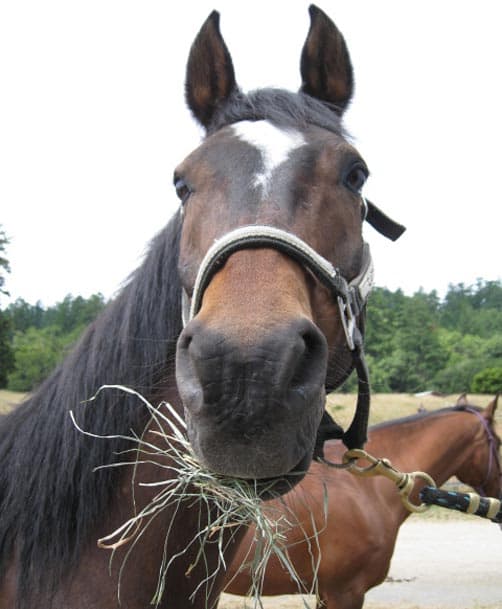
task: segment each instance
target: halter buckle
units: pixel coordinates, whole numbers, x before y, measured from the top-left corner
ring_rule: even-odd
[[[351,304],[351,300],[344,300],[341,296],[337,296],[337,300],[341,319],[346,339],[347,344],[350,350],[354,352],[355,346],[354,338],[356,326],[356,319]]]

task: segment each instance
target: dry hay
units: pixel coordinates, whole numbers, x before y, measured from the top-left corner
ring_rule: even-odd
[[[173,515],[165,533],[163,558],[159,568],[157,588],[151,602],[156,606],[161,602],[166,585],[167,573],[173,562],[186,553],[194,553],[187,575],[199,564],[206,564],[205,553],[208,546],[217,547],[217,566],[211,573],[206,567],[206,577],[195,586],[191,599],[204,587],[208,599],[214,577],[221,569],[226,570],[225,551],[239,527],[255,525],[254,552],[250,550],[243,567],[250,570],[252,583],[249,592],[255,607],[262,607],[261,592],[268,560],[274,555],[296,584],[300,593],[313,594],[316,589],[306,589],[289,558],[285,541],[288,528],[301,526],[291,512],[283,509],[276,511],[262,501],[256,485],[246,480],[216,474],[201,464],[193,452],[186,435],[186,424],[169,403],[163,402],[155,407],[136,391],[120,385],[103,385],[89,401],[93,401],[103,391],[112,389],[136,396],[148,409],[151,420],[142,436],[98,436],[80,428],[75,420],[74,413],[70,412],[73,423],[80,432],[92,437],[102,439],[121,438],[131,442],[134,459],[100,467],[133,466],[132,484],[134,508],[134,514],[117,529],[98,541],[98,546],[112,550],[110,565],[119,546],[130,544],[119,571],[118,597],[120,602],[120,583],[125,565],[135,546],[158,515],[169,508]],[[201,515],[201,526],[185,549],[174,555],[168,554],[169,538],[176,513],[187,503],[192,507],[198,502]],[[165,479],[159,482],[139,482],[136,475],[138,466],[145,463],[152,464],[167,471]],[[147,506],[139,509],[134,498],[134,488],[136,484],[140,486],[159,488],[158,492]],[[318,566],[313,549],[317,547],[317,534],[310,538],[305,534],[311,553],[315,573]],[[161,446],[155,444],[154,439],[160,440]],[[167,410],[169,417],[163,413],[162,409]]]

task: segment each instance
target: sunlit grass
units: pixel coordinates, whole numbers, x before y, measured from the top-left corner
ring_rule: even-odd
[[[6,390],[0,390],[0,414],[4,414],[10,411],[25,398],[27,394],[25,393],[14,392]]]
[[[440,396],[431,395],[417,396],[410,394],[394,394],[372,393],[369,424],[374,425],[382,422],[415,414],[421,408],[428,410],[435,410],[456,404],[459,394]],[[354,394],[331,393],[328,397],[327,408],[335,420],[344,427],[348,426],[353,416],[357,398]],[[469,394],[467,396],[470,403],[485,408],[494,396]],[[496,413],[496,420],[502,425],[502,409]]]

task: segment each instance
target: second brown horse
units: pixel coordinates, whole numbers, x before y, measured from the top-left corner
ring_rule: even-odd
[[[398,532],[409,513],[403,506],[395,486],[384,477],[359,478],[344,470],[330,468],[314,462],[302,483],[280,500],[274,501],[270,508],[275,517],[281,513],[297,525],[286,532],[289,557],[305,589],[300,588],[274,557],[270,560],[266,572],[262,594],[269,595],[304,593],[316,589],[315,574],[317,569],[318,609],[361,609],[366,591],[383,582],[388,572]],[[497,405],[497,397],[484,409],[468,406],[463,396],[454,407],[428,412],[388,422],[371,428],[366,448],[373,456],[389,458],[394,466],[402,471],[422,470],[430,474],[439,486],[454,475],[464,483],[489,496],[498,497],[501,491],[501,473],[499,456],[500,440],[494,430],[494,415]],[[254,530],[250,528],[227,574],[227,592],[246,595],[251,587],[250,571],[245,565],[254,555]],[[339,463],[345,449],[339,441],[325,444],[325,458]],[[417,503],[418,483],[411,500]]]

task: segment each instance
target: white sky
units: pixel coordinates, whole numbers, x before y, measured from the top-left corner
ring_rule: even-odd
[[[86,296],[99,291],[109,298],[139,262],[151,237],[166,223],[178,203],[172,187],[173,168],[199,142],[201,133],[184,105],[183,85],[186,60],[191,41],[213,7],[221,12],[221,30],[233,57],[237,80],[244,90],[270,85],[296,90],[300,84],[299,57],[309,24],[308,2],[297,0],[239,2],[226,0],[172,2],[151,0],[13,1],[0,2],[0,221],[11,240],[7,253],[12,269],[6,285],[12,297],[51,305],[69,293]],[[319,0],[317,4],[331,16],[346,38],[355,70],[356,93],[345,121],[373,174],[363,192],[387,213],[409,227],[402,239],[394,244],[380,236],[369,226],[364,229],[375,259],[377,284],[412,293],[420,287],[444,293],[449,283],[473,283],[477,277],[500,280],[500,172],[502,132],[502,42],[499,3],[494,0]]]

